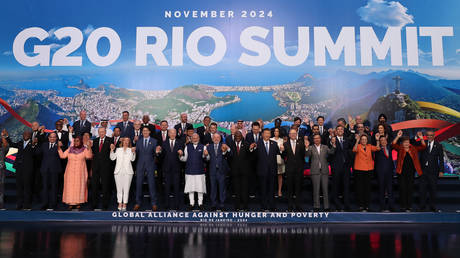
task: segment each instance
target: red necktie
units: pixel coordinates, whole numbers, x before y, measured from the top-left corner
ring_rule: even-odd
[[[100,142],[99,148],[99,152],[101,152],[103,144],[103,139],[101,139]]]
[[[237,154],[239,154],[240,150],[240,143],[237,143]]]

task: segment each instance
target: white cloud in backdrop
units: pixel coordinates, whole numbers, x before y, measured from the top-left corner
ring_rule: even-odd
[[[409,10],[399,2],[394,1],[378,0],[369,0],[366,5],[359,8],[357,10],[358,15],[361,17],[361,20],[381,27],[402,27],[408,24],[414,23],[414,17],[406,12]]]

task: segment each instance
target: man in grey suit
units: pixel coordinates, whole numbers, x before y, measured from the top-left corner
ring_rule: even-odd
[[[321,135],[315,134],[313,137],[314,144],[310,147],[308,139],[305,144],[307,150],[306,155],[310,157],[311,172],[311,176],[313,188],[314,211],[319,211],[320,207],[320,185],[322,189],[324,206],[325,211],[329,211],[328,184],[328,177],[329,171],[327,158],[330,155],[334,154],[336,147],[336,141],[335,137],[331,138],[331,143],[332,147],[330,149],[327,145],[321,144]]]

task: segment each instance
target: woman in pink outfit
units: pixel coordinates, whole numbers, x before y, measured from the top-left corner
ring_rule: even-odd
[[[59,142],[58,152],[61,159],[67,158],[68,160],[64,176],[63,202],[69,205],[69,209],[73,209],[75,205],[78,210],[81,204],[87,202],[88,195],[87,190],[87,181],[88,175],[86,163],[86,160],[92,158],[91,146],[85,147],[81,137],[78,137],[73,140],[73,145],[64,152],[61,149],[61,142]]]

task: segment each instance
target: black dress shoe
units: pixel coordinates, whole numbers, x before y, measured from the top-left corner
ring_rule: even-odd
[[[188,205],[188,209],[189,211],[193,211],[194,207],[193,205]]]
[[[204,206],[203,205],[199,205],[198,208],[198,210],[203,211],[204,211]]]
[[[313,212],[319,212],[321,210],[318,208],[313,208]]]

